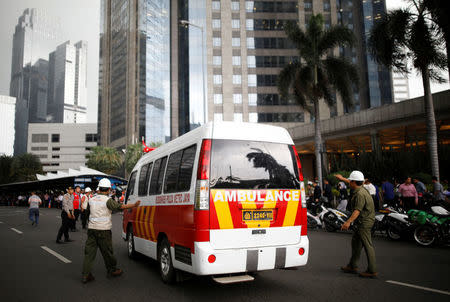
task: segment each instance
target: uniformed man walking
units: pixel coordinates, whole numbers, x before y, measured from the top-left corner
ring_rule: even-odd
[[[73,240],[70,240],[68,232],[71,225],[71,221],[75,218],[73,212],[73,203],[74,195],[73,197],[74,190],[71,186],[67,190],[67,192],[63,197],[61,217],[61,221],[62,223],[57,235],[56,243],[62,243],[61,240],[63,233],[65,238],[65,242],[70,242]]]
[[[353,222],[355,228],[352,239],[352,255],[349,263],[346,267],[341,267],[341,271],[348,273],[357,273],[358,263],[363,246],[366,253],[368,263],[368,267],[366,271],[359,274],[360,277],[372,278],[377,277],[375,253],[371,236],[371,229],[375,220],[375,213],[373,200],[368,191],[362,186],[365,180],[362,172],[358,171],[353,171],[347,179],[338,174],[334,175],[340,180],[349,183],[350,187],[355,191],[351,199],[351,208],[353,212],[350,218],[342,225],[342,230],[348,230]]]
[[[98,188],[99,190],[98,194],[90,198],[88,202],[83,204],[83,208],[89,212],[88,235],[85,247],[85,254],[82,275],[82,282],[86,283],[95,279],[91,272],[94,261],[96,256],[97,248],[99,248],[104,260],[108,275],[114,277],[119,276],[124,272],[116,267],[117,262],[113,254],[112,239],[112,220],[111,215],[113,211],[128,209],[139,206],[140,200],[133,204],[120,204],[108,196],[111,188],[111,182],[106,177],[100,180]]]

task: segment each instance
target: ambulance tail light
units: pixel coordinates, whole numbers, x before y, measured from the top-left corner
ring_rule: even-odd
[[[209,210],[209,173],[210,167],[211,145],[211,139],[203,139],[202,143],[199,160],[197,174],[196,192],[195,205],[195,210]]]

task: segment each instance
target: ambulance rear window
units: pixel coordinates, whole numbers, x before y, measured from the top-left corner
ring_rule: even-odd
[[[245,189],[299,189],[300,185],[296,171],[297,167],[294,153],[291,147],[286,144],[246,141],[222,140],[213,140],[212,145],[212,149],[210,179],[210,188]]]

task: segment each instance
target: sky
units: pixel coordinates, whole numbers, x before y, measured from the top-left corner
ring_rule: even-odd
[[[87,119],[89,123],[97,123],[98,78],[99,44],[100,0],[0,0],[0,39],[1,43],[0,50],[0,94],[5,95],[9,95],[9,87],[11,72],[12,44],[13,36],[18,19],[26,8],[34,8],[46,10],[49,15],[60,17],[62,34],[62,38],[59,44],[69,40],[73,43],[83,40],[88,41],[88,67],[87,74],[88,114]]]

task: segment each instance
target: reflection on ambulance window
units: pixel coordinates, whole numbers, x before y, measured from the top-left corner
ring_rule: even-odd
[[[212,145],[210,187],[218,189],[220,188],[235,189],[299,189],[300,187],[296,171],[296,162],[294,153],[291,147],[286,144],[246,141],[220,140],[213,140]]]

